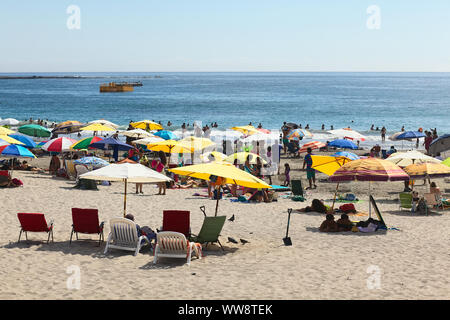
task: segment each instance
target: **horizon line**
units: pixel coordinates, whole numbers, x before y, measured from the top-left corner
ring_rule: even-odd
[[[130,70],[132,71],[6,71],[0,71],[0,74],[8,74],[12,73],[16,74],[23,73],[87,73],[450,73],[450,71],[235,71],[172,71],[136,71]]]

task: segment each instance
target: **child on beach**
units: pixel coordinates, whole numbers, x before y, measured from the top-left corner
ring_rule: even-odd
[[[290,182],[290,167],[288,163],[285,163],[285,173],[284,171],[285,179],[283,185],[284,186],[289,186]]]
[[[322,222],[322,223],[319,228],[320,232],[337,232],[338,230],[338,225],[334,220],[334,216],[331,214],[327,214],[326,216],[326,220]]]

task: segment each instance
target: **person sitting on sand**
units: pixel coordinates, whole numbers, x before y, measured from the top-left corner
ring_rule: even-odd
[[[61,168],[61,163],[57,155],[53,155],[50,162],[49,169],[49,173],[53,175],[56,175],[58,170]]]
[[[348,215],[344,213],[345,214],[342,214],[340,219],[336,222],[338,226],[338,231],[351,231],[351,230],[353,226],[352,222],[349,219]]]
[[[331,214],[327,214],[326,216],[326,220],[322,222],[322,223],[319,228],[320,232],[337,232],[338,230],[338,225],[334,220],[334,216]]]
[[[333,211],[330,207],[325,205],[322,201],[317,199],[313,199],[311,206],[308,206],[304,208],[298,209],[295,211],[300,212],[310,212],[329,213],[333,213]]]

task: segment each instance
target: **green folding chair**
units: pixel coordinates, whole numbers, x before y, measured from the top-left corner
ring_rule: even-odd
[[[190,241],[198,242],[202,244],[206,243],[206,247],[209,243],[213,243],[217,242],[224,251],[224,249],[219,240],[220,232],[221,232],[225,222],[226,216],[213,216],[209,217],[205,216],[203,224],[200,231],[198,235],[191,234]]]
[[[291,180],[291,189],[294,196],[303,196],[304,198],[304,191],[303,189],[301,180]]]
[[[400,205],[400,209],[411,209],[412,207],[412,194],[410,193],[400,193],[399,195]]]

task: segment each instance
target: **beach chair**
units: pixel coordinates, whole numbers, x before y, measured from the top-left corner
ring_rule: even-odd
[[[188,238],[190,234],[190,211],[176,210],[163,210],[163,225],[160,231],[169,231],[178,232],[183,234]]]
[[[434,193],[425,193],[424,196],[424,198],[427,204],[427,206],[430,206],[430,208],[440,208],[443,210],[444,210],[444,206],[442,202],[438,196]]]
[[[412,194],[410,193],[399,193],[399,203],[400,209],[411,209],[412,207]]]
[[[301,180],[291,180],[291,186],[292,192],[294,196],[304,196],[304,191],[303,189]]]
[[[210,217],[205,217],[203,224],[200,231],[198,235],[191,235],[190,240],[202,244],[206,243],[206,247],[210,243],[218,243],[223,251],[225,251],[219,240],[220,232],[221,232],[225,222],[226,216],[212,216]]]
[[[292,155],[295,157],[296,157],[300,148],[296,147],[294,143],[290,142],[287,145],[287,152],[289,156]]]
[[[22,232],[25,232],[25,237],[28,242],[27,232],[44,232],[48,233],[47,243],[49,243],[50,235],[53,243],[53,221],[50,221],[50,224],[47,223],[44,214],[40,213],[18,213],[18,218],[20,222],[21,226],[18,242],[20,242]]]
[[[142,246],[150,242],[146,236],[142,236],[138,237],[137,228],[136,224],[132,221],[128,219],[124,218],[116,218],[110,220],[110,227],[111,231],[106,242],[106,246],[104,252],[105,255],[109,248],[131,251],[134,251],[134,257],[139,252]]]
[[[104,222],[99,223],[98,209],[88,209],[72,208],[72,219],[73,221],[71,234],[70,239],[70,245],[71,243],[74,232],[76,235],[76,239],[79,240],[78,233],[87,234],[99,234],[99,246],[104,239],[103,231],[104,227]]]
[[[0,170],[0,187],[8,186],[11,180],[11,178],[8,171],[6,170]]]
[[[163,257],[172,258],[178,258],[187,259],[188,266],[190,265],[191,257],[193,252],[200,260],[202,255],[201,250],[201,245],[193,242],[189,242],[186,238],[184,234],[177,232],[173,232],[168,231],[164,232],[159,232],[157,235],[157,240],[154,257],[153,263],[156,264],[159,258]]]
[[[67,174],[71,180],[75,180],[77,177],[77,171],[75,169],[75,164],[74,166],[73,160],[66,160],[66,164]]]

